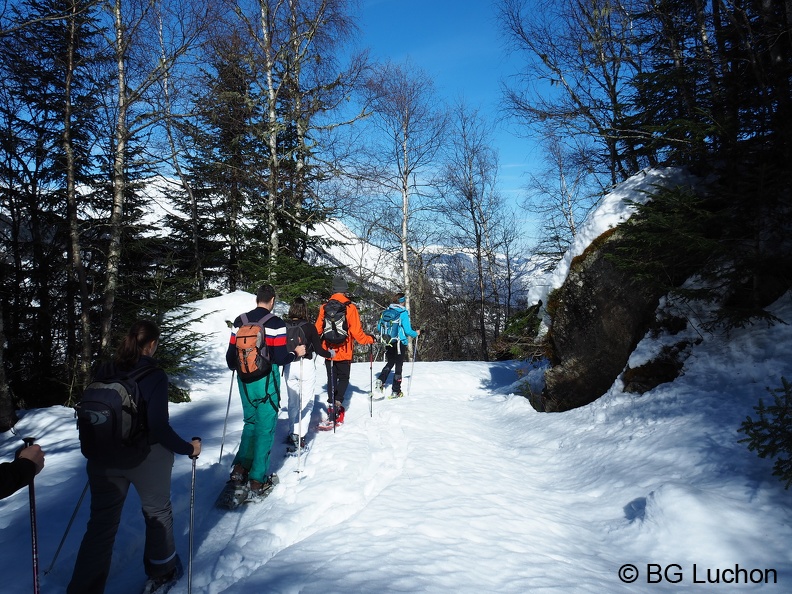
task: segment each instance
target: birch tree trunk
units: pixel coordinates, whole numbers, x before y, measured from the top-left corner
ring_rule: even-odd
[[[125,190],[125,179],[126,147],[128,135],[127,120],[128,98],[125,65],[125,56],[127,44],[122,12],[122,0],[115,0],[113,7],[115,37],[114,45],[117,74],[118,95],[117,114],[114,138],[112,178],[112,205],[109,225],[110,231],[105,280],[105,292],[101,317],[100,336],[101,351],[106,352],[110,344],[112,329],[113,311],[118,284],[121,255],[122,222]]]
[[[266,137],[269,150],[266,207],[266,230],[269,243],[269,264],[268,277],[271,277],[273,268],[279,249],[279,240],[276,216],[279,190],[279,167],[280,163],[277,142],[280,126],[277,115],[277,103],[280,85],[275,76],[275,69],[277,58],[277,50],[274,39],[276,24],[276,14],[282,3],[276,1],[274,12],[270,8],[268,0],[260,0],[260,13],[262,37],[262,49],[264,57],[264,66],[266,81],[267,111],[268,127],[266,131]]]
[[[66,167],[67,214],[69,230],[69,258],[78,289],[79,298],[80,342],[80,357],[76,364],[76,385],[79,389],[88,385],[92,355],[90,317],[90,297],[82,257],[76,188],[76,177],[73,141],[71,132],[72,118],[72,87],[75,68],[75,50],[77,23],[77,5],[73,2],[70,7],[71,12],[67,22],[68,32],[66,54],[66,73],[64,89],[64,102],[62,148],[64,152]]]

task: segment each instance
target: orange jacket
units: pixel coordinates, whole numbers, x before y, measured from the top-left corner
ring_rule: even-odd
[[[358,310],[354,304],[342,293],[336,293],[329,298],[348,304],[346,311],[346,316],[348,331],[347,341],[341,345],[328,345],[323,339],[322,346],[328,349],[333,348],[336,352],[333,361],[351,361],[353,357],[354,342],[363,345],[374,344],[374,338],[363,330]],[[315,325],[320,337],[324,328],[325,306],[324,303],[320,308]]]

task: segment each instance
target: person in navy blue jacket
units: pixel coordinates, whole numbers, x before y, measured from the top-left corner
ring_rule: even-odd
[[[100,594],[104,592],[111,565],[113,545],[121,518],[122,509],[131,484],[139,495],[146,527],[144,551],[144,568],[149,580],[149,588],[178,579],[183,570],[175,548],[171,499],[171,477],[175,454],[197,457],[201,450],[200,440],[185,441],[170,427],[168,409],[168,376],[153,358],[159,343],[160,331],[156,324],[147,320],[139,320],[132,326],[119,347],[112,365],[103,365],[97,373],[97,378],[118,373],[135,373],[145,367],[151,368],[138,382],[140,395],[145,403],[149,449],[142,462],[132,457],[120,457],[110,465],[89,459],[86,465],[91,494],[91,513],[67,590],[68,594]]]
[[[420,334],[420,330],[414,330],[411,325],[409,311],[404,307],[405,295],[402,291],[395,294],[387,310],[394,310],[396,318],[394,322],[385,322],[381,317],[377,327],[381,336],[385,335],[389,339],[386,346],[386,363],[379,375],[376,382],[375,388],[382,393],[391,370],[395,367],[391,398],[396,398],[404,396],[401,390],[403,362],[408,343],[408,337],[417,338]],[[395,332],[395,336],[391,333]]]

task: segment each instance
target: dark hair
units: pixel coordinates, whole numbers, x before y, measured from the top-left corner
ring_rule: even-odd
[[[160,329],[155,323],[149,320],[138,320],[131,327],[127,334],[123,339],[117,350],[115,357],[115,362],[121,367],[127,369],[133,368],[138,362],[145,346],[154,340],[159,340],[160,334]]]
[[[274,299],[276,295],[275,290],[273,286],[269,284],[266,284],[259,287],[258,291],[256,296],[257,304],[262,303],[267,303]]]
[[[290,306],[287,317],[291,319],[295,319],[308,320],[308,307],[306,301],[300,297],[295,298]]]
[[[392,303],[400,303],[401,299],[405,297],[405,293],[403,292],[398,292],[394,294],[392,299]]]

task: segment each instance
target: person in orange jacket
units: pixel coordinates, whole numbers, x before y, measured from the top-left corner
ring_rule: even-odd
[[[346,280],[340,276],[335,276],[332,285],[333,293],[327,302],[320,307],[315,326],[322,339],[322,347],[335,350],[335,356],[325,362],[328,380],[328,392],[329,418],[335,418],[335,423],[339,425],[343,422],[345,410],[343,405],[346,391],[348,387],[355,342],[362,345],[370,345],[374,343],[374,337],[368,334],[363,330],[358,309],[350,299],[348,293],[349,288]],[[326,326],[326,308],[336,306],[330,302],[339,302],[345,309],[345,336],[342,342],[333,342]]]

